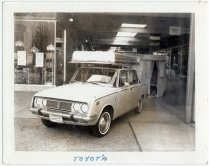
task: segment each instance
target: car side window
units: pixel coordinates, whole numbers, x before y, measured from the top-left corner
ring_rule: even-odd
[[[127,70],[122,70],[120,71],[119,80],[119,87],[122,87],[126,84],[124,83],[128,83],[128,74]]]
[[[136,71],[132,70],[130,71],[129,72],[129,81],[130,85],[138,83],[138,79]]]

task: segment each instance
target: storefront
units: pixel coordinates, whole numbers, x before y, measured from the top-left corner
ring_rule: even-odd
[[[35,90],[52,87],[56,85],[56,76],[58,72],[62,74],[63,68],[63,42],[62,38],[56,39],[56,19],[36,19],[25,17],[20,17],[16,16],[14,24],[15,29],[14,40],[14,51],[15,49],[14,58],[14,81],[16,90],[24,90],[28,87],[31,90]]]

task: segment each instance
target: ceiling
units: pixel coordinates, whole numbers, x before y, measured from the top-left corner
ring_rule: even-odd
[[[69,35],[68,37],[72,38],[77,44],[82,43],[86,43],[88,38],[89,43],[91,39],[91,44],[93,44],[95,48],[101,49],[102,48],[109,48],[112,46],[130,47],[145,48],[149,48],[151,42],[150,36],[160,36],[159,47],[169,47],[177,44],[184,41],[188,41],[189,39],[190,20],[191,14],[189,13],[15,13],[16,18],[20,17],[26,19],[32,18],[35,19],[57,20],[57,36],[62,38],[63,34],[63,29],[66,29]],[[177,26],[181,28],[187,32],[179,36],[175,36],[169,35],[169,30],[170,26]],[[147,28],[121,28],[121,23],[140,24],[147,24]],[[116,38],[117,32],[133,32],[137,33],[135,37],[120,37]],[[75,20],[73,22],[69,22],[69,18],[73,18]],[[117,43],[113,42],[117,40]]]
[[[149,36],[160,36],[161,41],[167,41],[178,37],[169,35],[169,26],[178,26],[185,30],[189,31],[190,25],[190,13],[129,13],[56,13],[57,23],[65,29],[67,29],[71,34],[75,38],[82,43],[86,41],[90,36],[95,47],[109,46],[119,46],[117,45],[125,46],[148,47],[150,42],[151,42]],[[116,44],[114,44],[116,39],[116,35],[118,31],[123,32],[134,32],[138,34],[134,37],[125,37],[117,38],[117,40],[122,40]],[[147,24],[147,28],[121,28],[121,23],[140,24]],[[73,18],[74,20],[73,22],[69,22],[69,18]],[[189,33],[181,36],[189,37]]]

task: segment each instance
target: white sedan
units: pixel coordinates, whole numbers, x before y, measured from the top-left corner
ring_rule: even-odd
[[[48,127],[53,127],[58,123],[62,123],[74,125],[90,126],[92,132],[96,137],[101,137],[107,134],[110,128],[112,120],[113,120],[131,110],[135,109],[136,113],[140,113],[142,110],[142,103],[143,99],[147,94],[148,85],[142,85],[137,76],[136,70],[128,68],[112,67],[83,67],[85,68],[80,68],[76,71],[69,84],[68,84],[39,92],[34,95],[29,110],[34,114],[40,117],[44,125]]]

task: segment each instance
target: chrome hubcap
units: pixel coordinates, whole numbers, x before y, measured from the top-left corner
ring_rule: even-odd
[[[99,121],[99,131],[102,135],[103,134],[107,133],[110,127],[111,122],[111,118],[109,113],[105,112],[104,112],[101,117]]]

